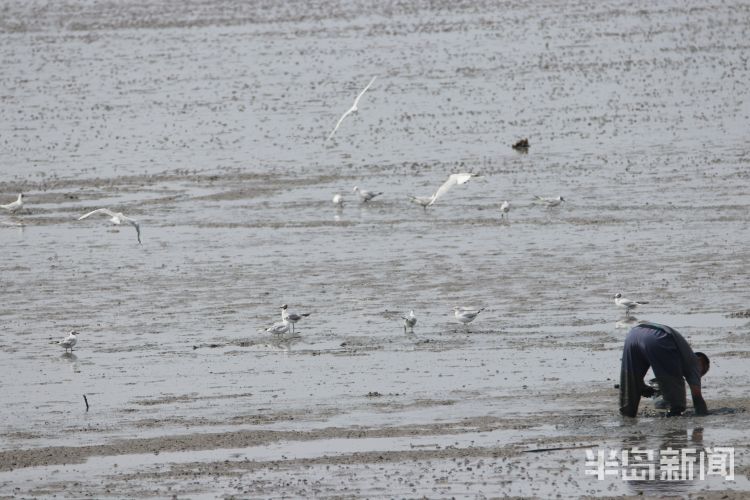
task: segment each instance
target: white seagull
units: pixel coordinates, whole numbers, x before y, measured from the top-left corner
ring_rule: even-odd
[[[433,199],[433,197],[432,196],[426,197],[422,197],[414,196],[410,195],[409,197],[410,201],[423,207],[424,210],[428,209],[427,208],[431,203]]]
[[[292,324],[292,332],[294,332],[294,324],[295,324],[304,317],[308,317],[311,313],[298,314],[290,313],[288,311],[288,305],[284,303],[281,307],[281,313],[282,321],[287,321]]]
[[[384,194],[381,192],[374,192],[370,191],[362,190],[356,186],[353,188],[353,192],[357,192],[364,204],[377,196]]]
[[[505,218],[506,213],[507,215],[510,209],[510,203],[506,200],[500,205],[501,218]]]
[[[441,197],[454,186],[465,184],[474,177],[478,177],[480,174],[470,173],[458,173],[449,175],[448,179],[444,182],[432,196],[432,198],[428,206],[432,205]]]
[[[344,199],[342,195],[340,194],[335,194],[332,200],[332,201],[338,208],[342,208],[344,205]]]
[[[414,327],[417,322],[417,319],[415,315],[413,310],[410,310],[409,314],[405,316],[402,316],[405,331],[406,331],[408,327],[412,332]]]
[[[345,118],[350,114],[354,112],[358,111],[358,104],[360,100],[363,95],[370,87],[373,83],[377,77],[373,77],[366,87],[362,90],[356,98],[353,104],[339,119],[336,125],[328,137],[327,140],[331,139]]]
[[[280,335],[285,334],[289,332],[289,327],[290,323],[284,319],[282,322],[276,323],[271,326],[264,331],[276,335]]]
[[[24,195],[21,193],[19,193],[17,200],[11,203],[3,205],[0,205],[0,208],[7,210],[12,213],[14,213],[19,210],[23,208],[23,199]]]
[[[96,214],[103,214],[109,216],[112,223],[116,225],[119,225],[125,222],[132,225],[136,229],[137,235],[138,243],[141,244],[140,231],[140,227],[137,221],[131,218],[125,216],[121,213],[115,213],[110,210],[105,208],[101,208],[88,213],[78,218],[78,220],[82,220]]]
[[[617,293],[614,297],[614,301],[617,306],[625,309],[626,315],[627,316],[631,310],[635,309],[637,306],[647,304],[649,303],[646,301],[635,301],[622,297],[622,293]]]
[[[66,352],[70,349],[71,353],[75,344],[76,346],[78,331],[70,331],[68,337],[59,342],[59,345],[63,347],[66,351]]]
[[[456,320],[462,324],[467,325],[475,319],[481,311],[482,311],[486,308],[481,308],[477,309],[468,307],[454,307],[453,309]]]
[[[547,198],[538,196],[534,196],[534,201],[539,204],[543,204],[549,207],[554,207],[559,205],[565,201],[563,197],[559,196],[555,198]]]

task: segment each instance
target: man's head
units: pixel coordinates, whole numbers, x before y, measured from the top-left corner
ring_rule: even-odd
[[[701,373],[701,377],[705,375],[709,371],[710,365],[710,361],[707,355],[701,352],[696,352],[695,355],[698,359],[699,368]]]

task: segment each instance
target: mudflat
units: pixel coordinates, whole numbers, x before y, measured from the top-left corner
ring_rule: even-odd
[[[578,3],[414,2],[382,5],[353,2],[221,2],[95,3],[73,0],[49,6],[6,1],[0,21],[0,205],[24,193],[25,208],[14,214],[1,212],[0,307],[0,497],[523,497],[680,496],[700,498],[743,498],[748,488],[748,343],[750,290],[747,286],[750,80],[746,54],[750,13],[744,3]],[[637,420],[622,419],[617,412],[620,352],[627,330],[640,319],[670,324],[713,361],[702,387],[712,415],[667,419],[646,399]],[[734,478],[714,474],[686,479],[623,480],[619,470],[600,479],[586,465],[589,453],[644,449],[657,452],[671,448],[706,454],[717,448],[733,448]],[[451,172],[481,173],[424,210],[408,196],[430,196]],[[103,206],[139,220],[142,246],[133,227],[79,216]],[[281,319],[281,304],[305,316],[290,334],[272,336],[264,330]],[[626,318],[611,299],[616,292],[647,303]],[[373,75],[376,80],[330,141],[325,138]],[[485,308],[467,328],[454,320],[454,306]],[[72,354],[57,345],[71,329],[81,332]],[[384,194],[365,204],[352,191],[354,186]],[[555,208],[534,203],[535,195],[567,200]],[[418,319],[412,332],[400,318],[411,309]],[[345,196],[341,209],[330,202],[336,192]],[[504,199],[512,203],[508,216],[500,217]],[[528,137],[529,149],[510,147]]]

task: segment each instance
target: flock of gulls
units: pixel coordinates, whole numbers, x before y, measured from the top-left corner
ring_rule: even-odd
[[[409,200],[425,209],[433,205],[453,187],[463,185],[480,174],[462,172],[451,174],[430,196],[409,196]],[[288,305],[281,305],[281,321],[265,329],[265,332],[275,335],[294,334],[295,324],[304,318],[310,316],[310,313],[297,314],[288,311]],[[107,216],[112,224],[117,225],[128,224],[134,227],[139,245],[142,244],[140,224],[134,219],[126,216],[120,212],[115,212],[107,208],[99,208],[78,217],[79,221],[97,215]],[[370,89],[377,77],[373,77],[367,85],[356,97],[351,107],[343,113],[326,139],[331,140],[347,117],[359,110],[359,103],[365,93]],[[469,326],[485,308],[461,307],[453,307],[455,320],[466,327],[467,334]],[[624,309],[627,317],[634,308],[648,302],[629,300],[619,293],[614,296],[615,305]],[[534,196],[534,203],[548,207],[559,207],[565,200],[562,196],[548,197]],[[362,189],[354,185],[353,192],[357,194],[361,203],[367,203],[384,193]],[[24,193],[19,193],[17,200],[0,207],[12,214],[16,214],[24,208]],[[413,331],[418,319],[412,309],[408,314],[401,315],[404,331]],[[77,342],[78,331],[72,331],[58,344],[67,351],[72,351]],[[499,208],[501,218],[508,216],[511,206],[509,201],[504,200]],[[340,208],[344,207],[345,197],[338,192],[332,199],[333,204]],[[524,147],[528,149],[528,143],[525,139]]]

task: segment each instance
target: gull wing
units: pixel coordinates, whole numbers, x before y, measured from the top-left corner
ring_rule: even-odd
[[[352,107],[354,109],[356,109],[359,101],[364,94],[370,87],[374,82],[377,77],[376,76],[371,79],[371,80],[365,88],[360,92],[356,98]]]
[[[355,106],[354,106],[349,109],[341,116],[336,125],[326,140],[330,140],[338,129],[344,119],[356,109]]]
[[[458,173],[452,175],[456,180],[457,184],[461,185],[467,182],[473,177],[477,175],[478,174],[468,173]]]
[[[82,220],[99,213],[107,215],[111,217],[115,217],[115,213],[108,209],[104,208],[100,208],[90,212],[78,218],[78,220]]]
[[[430,201],[429,206],[433,204],[448,191],[457,184],[456,178],[454,177],[455,173],[454,175],[450,175],[448,179],[444,182],[432,196],[432,200]]]
[[[122,220],[130,224],[136,229],[138,242],[140,244],[142,244],[140,236],[140,227],[139,223],[135,220],[131,218],[123,216],[121,216],[121,220]]]
[[[140,234],[141,234],[139,225],[135,220],[129,219],[128,218],[128,222],[135,227],[137,234],[138,243],[142,245]]]

